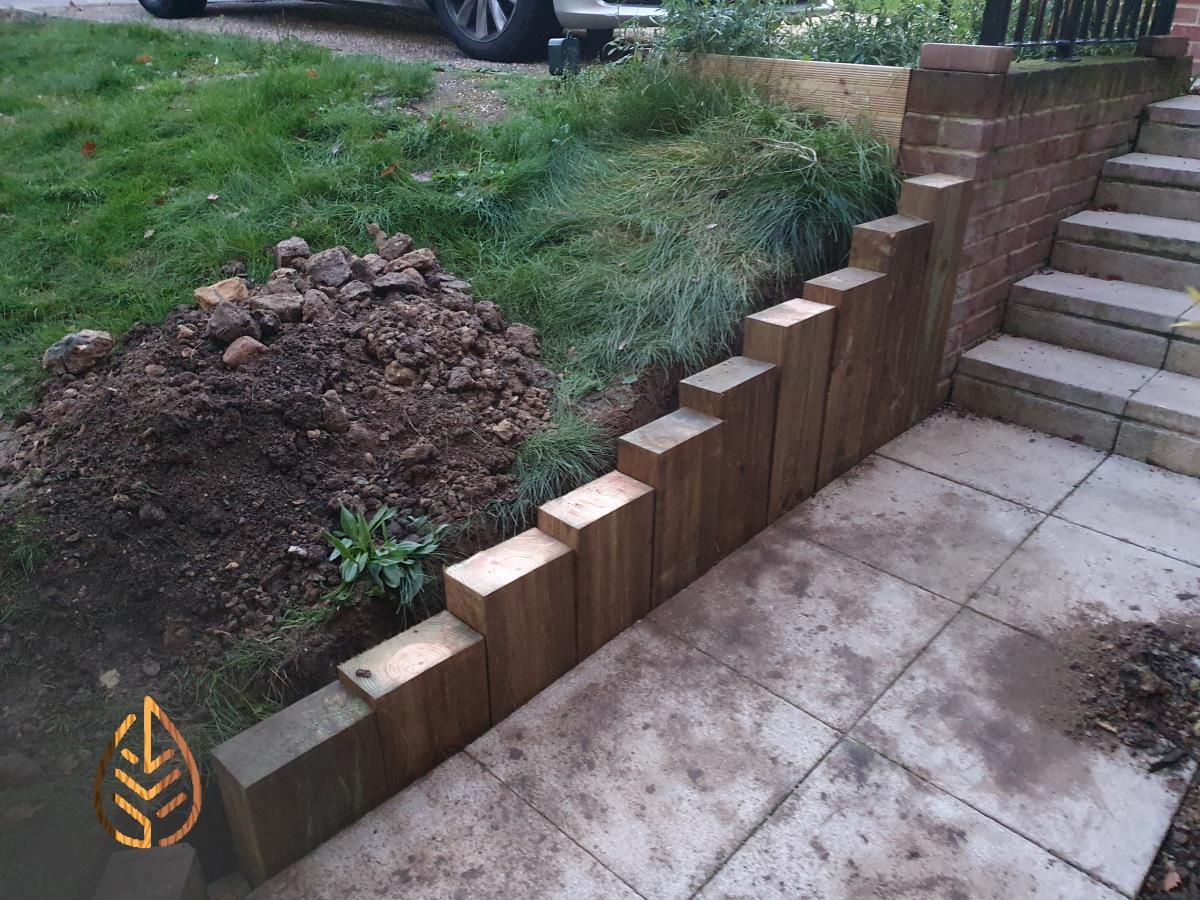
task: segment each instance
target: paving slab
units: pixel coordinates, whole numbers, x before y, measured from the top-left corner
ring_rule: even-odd
[[[782,520],[782,527],[957,602],[965,602],[1044,517],[1041,513],[900,463],[873,456]]]
[[[981,417],[956,409],[941,411],[893,440],[879,451],[880,455],[1044,512],[1051,509],[1104,460],[1104,453],[1020,426]]]
[[[1057,516],[1140,546],[1195,565],[1200,564],[1200,480],[1119,456],[1113,456],[1103,462],[1056,511]]]
[[[824,900],[856,900],[871,897],[893,900],[1026,900],[1116,900],[1121,896],[1016,834],[854,741],[846,740],[829,755],[759,831],[728,862],[701,894],[709,898],[820,898]]]
[[[1076,629],[1116,622],[1168,623],[1189,620],[1200,614],[1200,568],[1054,517],[1044,521],[1007,562],[994,574],[971,602],[971,607],[1015,626],[1054,639],[1070,640]]]
[[[628,630],[468,748],[469,752],[563,831],[645,897],[689,897],[779,803],[837,740],[836,732],[695,649],[685,646],[654,624],[643,622]]]
[[[552,826],[475,761],[459,753],[253,892],[250,900],[342,900],[346,898],[431,898],[494,896],[562,898],[636,898],[636,894]]]
[[[957,610],[958,606],[838,553],[776,530],[769,530],[651,614],[651,620],[836,729],[847,730]]]
[[[852,736],[978,810],[1129,895],[1137,891],[1190,778],[1191,769],[1152,775],[1124,749],[1109,751],[1067,735],[1071,714],[1060,710],[1061,697],[1074,689],[1060,653],[1053,645],[964,609],[865,717]]]

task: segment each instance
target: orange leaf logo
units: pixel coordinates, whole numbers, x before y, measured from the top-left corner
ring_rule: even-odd
[[[176,726],[148,694],[144,698],[141,718],[133,713],[127,715],[106,746],[98,765],[93,784],[93,806],[103,829],[119,843],[135,848],[171,845],[182,839],[196,823],[201,807],[200,774],[190,750]],[[173,745],[155,752],[164,742]]]

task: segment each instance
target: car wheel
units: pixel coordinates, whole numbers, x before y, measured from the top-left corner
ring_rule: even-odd
[[[435,11],[442,25],[457,46],[467,55],[477,59],[502,62],[526,60],[545,53],[547,41],[561,30],[555,17],[551,0],[434,0]]]
[[[605,30],[587,30],[581,40],[581,49],[585,58],[590,59],[597,58],[607,62],[613,54],[613,49],[608,46],[613,40],[615,32],[612,28]]]
[[[206,5],[206,0],[139,0],[141,6],[155,17],[169,19],[192,17],[202,14]]]

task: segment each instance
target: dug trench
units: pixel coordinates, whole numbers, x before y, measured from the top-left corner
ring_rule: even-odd
[[[270,281],[255,286],[238,274],[196,292],[196,303],[178,307],[159,325],[136,325],[113,353],[106,335],[88,332],[49,349],[44,363],[55,373],[0,443],[0,487],[7,573],[0,617],[0,727],[7,756],[0,756],[0,828],[33,834],[55,804],[28,786],[61,777],[81,781],[120,720],[149,693],[167,710],[202,757],[209,746],[274,708],[333,680],[336,664],[438,609],[436,577],[418,603],[401,610],[393,600],[361,598],[335,609],[326,598],[340,580],[323,533],[336,527],[341,507],[370,515],[384,505],[396,509],[392,536],[404,539],[409,516],[451,526],[440,552],[453,559],[497,538],[481,511],[516,497],[514,462],[522,441],[551,423],[553,376],[539,362],[535,329],[506,321],[496,303],[473,297],[471,285],[442,269],[434,252],[376,231],[376,252],[359,258],[341,247],[314,253],[298,237],[279,243]],[[196,836],[209,876],[232,864],[222,848],[215,784]],[[596,405],[596,416],[656,415],[655,405],[620,397]],[[81,785],[67,805],[85,806],[88,796]]]

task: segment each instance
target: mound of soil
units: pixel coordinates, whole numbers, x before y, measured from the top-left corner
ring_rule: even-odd
[[[23,587],[20,602],[37,626],[0,622],[0,656],[39,684],[32,692],[26,678],[6,678],[0,694],[9,736],[41,730],[45,717],[20,715],[24,704],[87,704],[100,687],[134,694],[146,688],[162,699],[170,675],[210,666],[238,638],[271,635],[285,609],[315,604],[338,580],[321,535],[343,505],[368,513],[385,504],[452,525],[516,493],[511,469],[520,441],[546,424],[549,394],[533,328],[506,323],[496,303],[472,298],[469,284],[442,270],[433,252],[375,231],[378,252],[361,258],[340,247],[314,254],[296,237],[276,247],[276,270],[265,285],[250,285],[238,276],[197,292],[198,306],[179,307],[160,325],[134,327],[120,352],[81,375],[64,374],[46,383],[36,406],[19,414],[15,431],[0,449],[0,495],[8,522],[29,522],[50,555]],[[393,604],[367,604],[313,634],[301,657],[319,680],[328,680],[333,664],[402,627]]]

